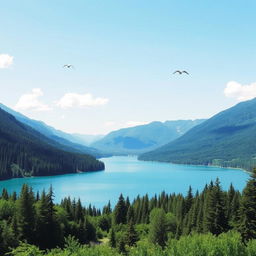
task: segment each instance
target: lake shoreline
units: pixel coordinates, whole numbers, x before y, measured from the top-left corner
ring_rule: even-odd
[[[176,165],[193,166],[198,167],[196,166],[201,167],[210,167],[226,169],[230,169],[239,170],[249,174],[251,174],[251,172],[245,169],[238,167],[233,167],[229,166],[227,167],[218,165],[214,165],[192,164],[178,163],[165,161],[149,160],[144,160],[137,158],[138,161],[147,162],[151,162],[171,164]]]
[[[86,171],[81,171],[77,170],[76,172],[63,173],[59,174],[47,175],[34,176],[30,176],[14,177],[4,179],[0,179],[0,184],[3,181],[5,181],[17,179],[28,179],[32,178],[49,177],[55,177],[65,175],[75,174],[92,173],[97,172],[101,172],[105,171],[105,168],[100,170]]]
[[[13,193],[14,191],[19,192],[24,184],[31,186],[34,191],[39,191],[48,190],[51,185],[53,189],[55,197],[55,202],[59,203],[62,198],[67,197],[79,199],[85,205],[94,205],[101,208],[110,200],[111,204],[115,204],[121,193],[126,197],[133,201],[138,195],[143,195],[147,194],[151,196],[158,194],[164,191],[169,194],[173,193],[186,195],[189,186],[191,186],[194,192],[203,190],[205,185],[218,178],[221,182],[223,189],[229,189],[231,182],[237,190],[242,191],[249,177],[248,173],[231,168],[228,169],[211,166],[197,166],[174,164],[163,162],[159,162],[139,161],[135,156],[113,156],[112,158],[103,158],[106,167],[104,171],[98,171],[78,173],[73,173],[50,176],[37,176],[26,178],[17,178],[6,180],[1,180],[0,185],[1,189],[6,188],[8,192]]]

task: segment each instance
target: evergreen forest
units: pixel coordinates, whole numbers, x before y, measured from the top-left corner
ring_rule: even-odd
[[[79,199],[64,198],[59,205],[54,203],[54,193],[52,188],[41,193],[35,192],[25,184],[19,194],[15,193],[9,194],[5,188],[2,192],[0,202],[0,249],[1,255],[30,256],[46,256],[119,255],[168,255],[172,256],[191,255],[201,256],[216,255],[240,255],[256,255],[256,169],[248,181],[242,193],[236,190],[231,184],[228,191],[224,191],[219,180],[206,185],[202,192],[194,191],[190,187],[185,197],[181,194],[168,194],[163,192],[150,198],[146,195],[137,197],[132,202],[121,194],[116,205],[112,207],[109,201],[101,210],[89,205],[84,207]]]

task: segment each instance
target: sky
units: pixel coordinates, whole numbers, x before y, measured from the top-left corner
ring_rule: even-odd
[[[54,127],[70,133],[95,134],[105,134],[109,131],[155,121],[186,119],[207,118],[242,101],[256,97],[256,21],[255,17],[256,1],[197,0],[193,1],[151,0],[75,0],[71,1],[61,0],[18,0],[6,1],[0,0],[0,22],[1,26],[0,39],[0,102],[34,119],[41,120]],[[171,74],[177,69],[189,71],[189,75]],[[73,64],[74,68],[62,68],[66,64]]]

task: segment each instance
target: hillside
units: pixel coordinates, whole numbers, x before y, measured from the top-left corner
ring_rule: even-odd
[[[153,151],[143,154],[138,158],[141,160],[149,160],[169,162],[188,164],[219,165],[222,166],[239,167],[247,169],[251,169],[251,167],[256,165],[256,110],[256,99],[240,103],[231,108],[219,113],[203,123],[193,128],[184,135],[176,140]]]
[[[27,176],[37,176],[54,175],[68,173],[74,173],[78,171],[95,171],[104,169],[104,164],[93,157],[85,154],[72,153],[58,149],[62,146],[56,142],[51,140],[28,126],[18,121],[10,114],[0,109],[0,179],[4,179]]]
[[[174,121],[158,122],[154,122],[144,125],[137,126],[129,128],[126,128],[111,132],[102,139],[92,144],[92,146],[104,152],[115,154],[138,154],[154,149],[167,143],[179,137],[188,131],[188,130],[204,121],[202,118],[197,120],[182,120]]]
[[[73,135],[68,133],[63,132],[45,124],[44,122],[31,119],[25,116],[20,113],[15,111],[0,103],[0,108],[14,116],[16,119],[22,123],[31,127],[37,131],[44,135],[50,139],[56,142],[60,145],[60,149],[64,149],[66,151],[92,155],[96,157],[101,157],[104,155],[94,148],[93,148],[86,146],[90,143],[86,143],[86,135],[82,136],[77,134]],[[94,136],[93,137],[89,136],[88,140],[93,140]]]

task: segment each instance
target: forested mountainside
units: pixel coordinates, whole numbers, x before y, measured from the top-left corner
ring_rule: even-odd
[[[197,120],[183,120],[160,122],[154,122],[144,125],[135,126],[135,127],[126,128],[111,132],[103,138],[92,144],[92,146],[104,152],[108,152],[114,154],[139,154],[156,148],[168,143],[179,137],[185,133],[190,129],[206,120],[202,119],[199,119]]]
[[[96,159],[92,156],[84,154],[73,153],[62,150],[60,150],[61,145],[56,142],[51,140],[28,126],[18,121],[10,114],[0,109],[0,179],[4,179],[27,176],[39,176],[54,175],[68,173],[73,173],[79,171],[89,171],[104,170],[104,164]]]
[[[199,125],[193,128],[176,140],[153,151],[143,154],[138,158],[141,160],[149,160],[188,164],[193,164],[214,165],[244,168],[249,170],[253,168],[256,164],[256,99],[240,103],[233,107],[221,112]]]
[[[78,135],[74,135],[63,132],[52,127],[48,125],[41,121],[31,119],[20,113],[15,111],[0,103],[0,108],[12,115],[19,121],[22,123],[31,127],[35,130],[39,132],[51,140],[56,142],[60,145],[60,149],[64,149],[64,150],[72,152],[92,155],[96,157],[100,157],[104,156],[103,154],[94,148],[86,146],[84,140],[79,137]]]

